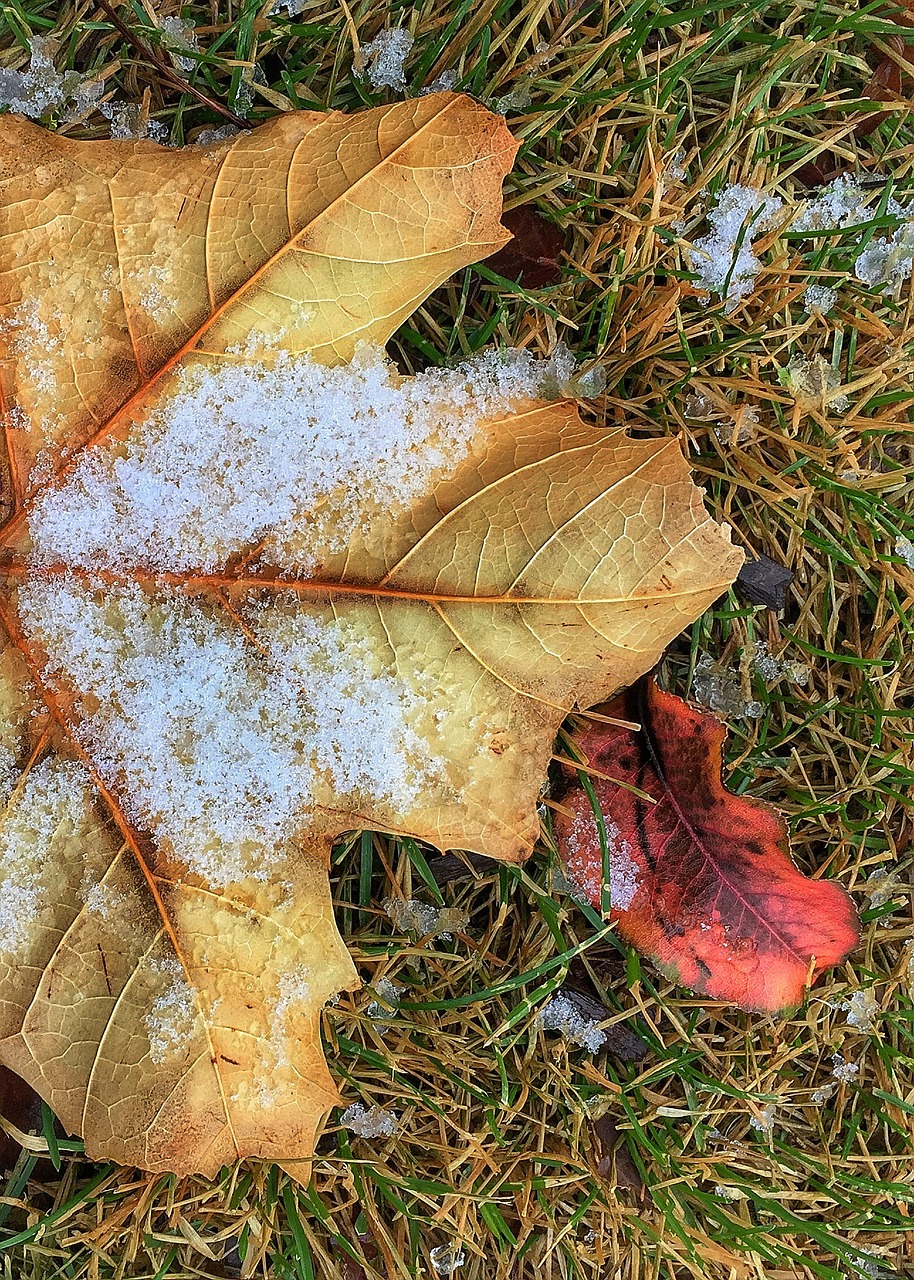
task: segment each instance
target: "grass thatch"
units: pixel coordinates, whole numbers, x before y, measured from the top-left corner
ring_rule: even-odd
[[[407,69],[411,94],[453,69],[459,86],[489,102],[515,93],[509,121],[524,144],[507,192],[509,206],[530,202],[566,230],[568,251],[559,282],[526,290],[479,266],[441,288],[401,332],[393,350],[408,365],[443,359],[494,341],[548,351],[560,339],[608,375],[599,415],[648,433],[682,433],[712,506],[746,547],[788,565],[797,574],[782,617],[731,595],[700,620],[664,662],[667,685],[684,693],[700,651],[737,668],[753,639],[810,668],[808,683],[766,683],[743,662],[741,679],[764,713],[732,720],[730,783],[781,804],[791,818],[797,862],[839,880],[863,907],[864,943],[791,1020],[773,1021],[700,1002],[638,964],[552,887],[553,864],[546,849],[527,866],[450,880],[441,896],[471,913],[466,932],[425,946],[394,932],[379,904],[393,892],[433,898],[426,862],[416,846],[363,836],[341,846],[333,864],[340,925],[368,985],[388,976],[407,988],[386,1029],[368,1018],[369,988],[327,1013],[328,1054],[347,1097],[396,1111],[398,1135],[368,1142],[332,1126],[323,1138],[311,1189],[304,1193],[273,1167],[231,1170],[217,1186],[87,1165],[76,1142],[54,1141],[52,1122],[23,1149],[0,1198],[0,1264],[3,1277],[364,1277],[434,1275],[429,1250],[449,1243],[466,1254],[458,1280],[743,1280],[912,1276],[914,1009],[907,942],[911,921],[911,617],[914,571],[898,538],[913,538],[911,417],[914,334],[910,281],[885,294],[853,278],[860,247],[899,225],[887,202],[911,189],[914,31],[895,24],[891,7],[843,0],[668,0],[440,0],[382,10],[370,0],[308,0],[295,17],[255,4],[131,0],[116,9],[134,44],[96,3],[12,0],[0,7],[0,60],[24,67],[30,33],[55,37],[57,66],[103,74],[108,96],[141,104],[177,144],[226,121],[169,75],[155,19],[181,13],[200,43],[182,77],[213,102],[256,120],[292,106],[354,108],[380,100],[351,70],[357,51],[383,24],[407,26],[417,39]],[[783,217],[755,241],[765,265],[752,294],[730,313],[692,287],[685,241],[702,234],[715,191],[737,180],[783,196]],[[534,1011],[569,974],[647,1044],[644,1058],[589,1054],[537,1029]],[[873,193],[867,227],[803,238],[789,227],[815,183],[840,171],[861,175]],[[823,356],[834,398],[800,403],[781,372],[793,357]],[[801,296],[811,282],[838,288],[833,312],[807,314]],[[872,992],[872,1025],[852,1026],[841,1001]],[[98,113],[63,128],[77,136],[108,136]],[[860,1068],[846,1083],[831,1076],[834,1052]],[[771,1129],[753,1127],[774,1104]]]

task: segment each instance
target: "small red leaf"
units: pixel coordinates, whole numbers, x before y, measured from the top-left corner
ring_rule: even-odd
[[[556,282],[561,276],[560,257],[565,247],[565,233],[555,224],[549,221],[527,204],[513,209],[503,215],[502,223],[513,234],[513,239],[489,259],[486,265],[505,278],[523,283],[527,288],[535,288]]]
[[[776,1012],[801,1003],[807,979],[840,962],[859,939],[858,915],[846,894],[832,882],[805,878],[791,862],[786,824],[773,807],[728,791],[720,778],[725,727],[718,719],[659,689],[652,679],[645,679],[610,707],[610,715],[640,722],[640,731],[602,724],[576,738],[576,746],[594,772],[591,781],[604,817],[609,857],[611,912],[620,933],[673,979],[701,993],[760,1012]],[[588,797],[572,769],[566,769],[569,785],[555,818],[558,847],[570,879],[596,908],[600,907],[603,872],[599,832]],[[651,797],[647,799],[601,775],[613,777]]]

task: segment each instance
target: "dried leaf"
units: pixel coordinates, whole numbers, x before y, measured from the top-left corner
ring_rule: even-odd
[[[803,877],[789,857],[786,825],[772,807],[728,791],[720,780],[725,727],[716,718],[659,689],[653,680],[647,679],[609,708],[609,714],[640,722],[640,731],[602,724],[578,736],[576,746],[594,772],[590,781],[602,812],[607,843],[611,913],[620,933],[673,979],[701,993],[757,1011],[774,1012],[799,1004],[807,981],[840,961],[859,940],[857,915],[847,895],[834,883]],[[568,771],[570,784],[555,818],[556,837],[571,880],[595,907],[602,905],[603,864],[600,834],[585,788]]]
[[[517,281],[529,288],[537,288],[556,282],[561,276],[560,258],[565,248],[565,233],[555,224],[549,221],[528,204],[509,210],[503,217],[503,226],[512,233],[512,239],[491,258],[488,265],[503,278]]]
[[[633,441],[583,425],[570,404],[543,404],[485,369],[403,381],[358,344],[382,343],[443,278],[503,244],[500,186],[516,147],[503,122],[466,98],[445,93],[355,115],[291,113],[229,143],[171,151],[149,143],[75,143],[8,116],[0,125],[0,225],[5,265],[0,334],[11,512],[3,530],[1,620],[9,638],[0,667],[0,758],[11,793],[0,835],[0,980],[4,984],[0,1057],[40,1092],[91,1155],[155,1170],[214,1172],[240,1156],[280,1160],[302,1177],[326,1111],[340,1100],[321,1053],[318,1018],[327,998],[357,979],[332,917],[327,871],[331,840],[349,829],[375,828],[513,861],[527,856],[538,833],[536,803],[563,716],[633,681],[733,578],[742,557],[707,514],[675,440]],[[380,483],[371,451],[384,405],[392,422],[431,421]],[[291,494],[287,515],[273,515],[277,491]],[[318,436],[299,434],[320,403]]]

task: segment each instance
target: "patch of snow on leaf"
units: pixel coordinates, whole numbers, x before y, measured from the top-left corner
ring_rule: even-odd
[[[597,1052],[605,1042],[606,1034],[593,1019],[586,1017],[574,1002],[564,995],[558,993],[537,1013],[536,1022],[543,1030],[558,1031],[566,1040],[585,1049],[591,1053]]]
[[[290,1055],[290,1041],[293,1047],[295,1042],[292,1024],[292,1017],[312,1001],[310,974],[305,970],[282,974],[279,979],[277,993],[270,1010],[270,1043],[275,1059],[273,1066],[289,1066],[291,1062]]]
[[[566,835],[564,853],[565,872],[572,887],[574,896],[593,904],[599,904],[602,896],[603,872],[599,829],[593,812],[589,808],[585,811],[575,811],[573,823]],[[633,855],[630,842],[622,835],[617,825],[604,815],[604,825],[607,846],[609,881],[608,886],[611,910],[626,911],[631,905],[641,884],[640,869]]]
[[[149,1057],[154,1064],[161,1065],[173,1055],[184,1051],[193,1035],[197,1024],[198,1012],[194,993],[186,981],[181,965],[173,958],[150,960],[149,966],[153,972],[167,979],[169,984],[153,998],[150,1011],[143,1019],[149,1040]]]
[[[391,1111],[376,1105],[366,1108],[360,1101],[352,1104],[345,1110],[340,1118],[340,1123],[361,1138],[388,1137],[392,1136],[398,1131],[399,1125],[396,1115]]]
[[[46,871],[63,852],[73,856],[67,842],[87,824],[91,794],[90,778],[81,766],[49,758],[29,771],[16,797],[16,802],[4,811],[0,825],[0,953],[22,956],[29,947],[41,908],[45,905],[47,894]]]
[[[410,32],[403,28],[387,28],[380,31],[374,39],[361,49],[364,66],[363,75],[374,89],[388,89],[403,90],[406,86],[405,63],[413,47],[414,39]]]
[[[387,801],[399,813],[442,781],[442,767],[413,725],[433,720],[436,704],[434,680],[405,682],[393,669],[372,671],[386,655],[386,638],[360,632],[346,617],[316,619],[282,597],[251,622],[258,644],[208,606],[164,589],[154,597],[131,585],[99,591],[63,575],[24,584],[19,603],[23,625],[48,653],[47,675],[92,699],[79,720],[79,738],[108,784],[117,791],[132,819],[169,845],[175,856],[216,887],[251,876],[268,878],[284,843],[293,838],[319,791],[328,800],[352,795],[354,808]]]
[[[733,184],[720,191],[715,207],[707,213],[711,229],[708,234],[695,240],[687,249],[691,270],[696,276],[696,288],[725,298],[725,311],[735,310],[741,299],[750,295],[762,265],[753,250],[753,240],[772,227],[783,207],[783,202],[779,197],[767,196],[759,190],[739,184]]]
[[[134,427],[123,451],[86,450],[63,487],[47,492],[34,507],[29,524],[37,564],[76,564],[84,567],[214,571],[254,542],[265,542],[265,557],[307,571],[315,561],[304,546],[320,546],[324,554],[342,550],[375,511],[405,512],[434,480],[454,473],[484,420],[513,409],[536,393],[538,368],[532,357],[486,353],[450,370],[434,370],[402,380],[378,348],[363,347],[351,365],[327,369],[307,356],[274,355],[272,361],[190,368],[179,376],[176,393]]]

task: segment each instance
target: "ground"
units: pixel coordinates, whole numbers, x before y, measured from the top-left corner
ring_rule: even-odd
[[[15,1160],[0,1197],[0,1251],[8,1277],[128,1277],[253,1276],[346,1278],[455,1274],[461,1279],[839,1280],[859,1276],[912,1277],[914,1017],[910,964],[911,605],[914,588],[911,411],[914,404],[909,242],[904,231],[913,149],[914,32],[904,9],[839,1],[708,3],[429,0],[415,7],[308,0],[262,4],[14,2],[0,9],[0,60],[26,69],[32,36],[52,37],[38,59],[104,82],[104,100],[141,108],[100,113],[73,81],[38,114],[74,136],[108,137],[110,129],[148,128],[173,145],[229,124],[218,105],[251,122],[294,107],[355,109],[426,88],[440,75],[506,113],[522,147],[506,191],[508,207],[530,204],[565,233],[560,276],[523,287],[481,265],[442,287],[399,334],[391,352],[410,368],[496,343],[548,352],[561,340],[607,379],[590,412],[645,434],[680,434],[714,512],[731,523],[738,543],[794,571],[781,614],[733,593],[702,617],[670,652],[660,674],[671,690],[707,689],[708,663],[738,672],[728,709],[730,785],[780,805],[790,818],[796,862],[845,886],[861,908],[864,939],[846,964],[817,984],[796,1016],[774,1020],[695,1000],[613,942],[557,888],[547,839],[529,865],[436,883],[420,848],[364,834],[339,846],[333,863],[340,924],[367,984],[388,977],[405,988],[386,1023],[367,988],[328,1011],[324,1035],[345,1099],[394,1112],[395,1132],[367,1138],[331,1122],[307,1192],[273,1168],[231,1170],[217,1185],[92,1166],[79,1159],[80,1143],[56,1138],[51,1116]],[[534,1014],[569,976],[646,1044],[646,1055],[632,1062],[541,1029]],[[465,929],[425,945],[396,929],[381,906],[394,889],[470,913]],[[847,224],[835,202],[802,231],[804,209],[841,173],[855,178],[867,204]],[[360,77],[363,50],[382,28],[404,27],[415,37],[399,85],[395,44]],[[758,640],[793,666],[773,681],[749,659]]]

